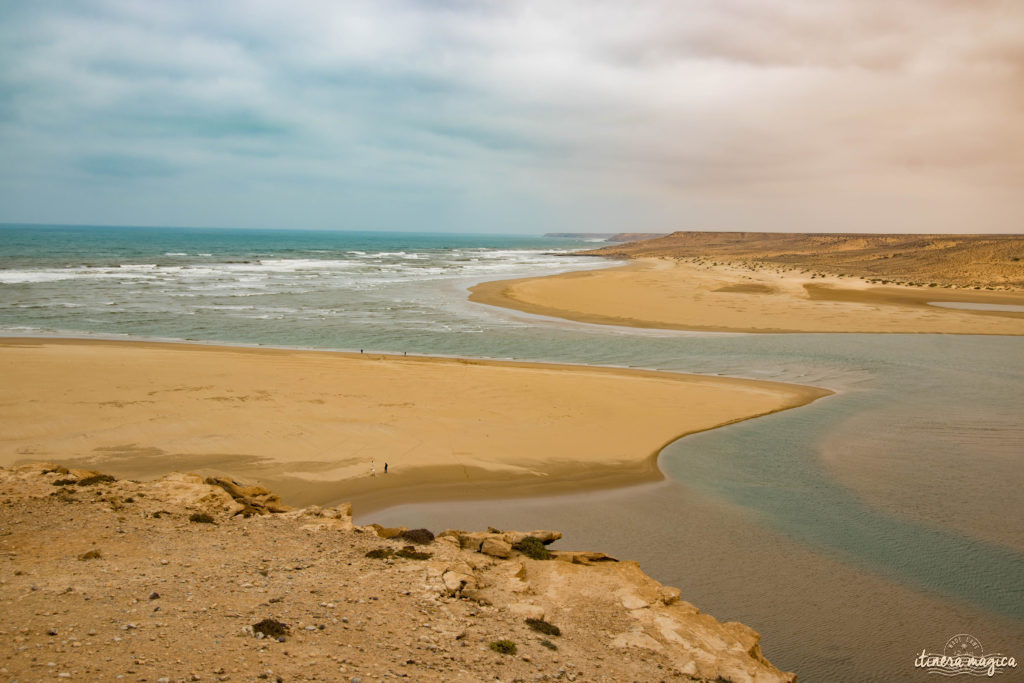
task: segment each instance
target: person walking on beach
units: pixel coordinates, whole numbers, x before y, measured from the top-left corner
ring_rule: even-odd
[[[388,464],[389,463],[385,462],[384,467],[384,473],[387,474],[388,472]]]
[[[374,461],[375,460],[371,459],[371,476],[375,478],[375,468]]]

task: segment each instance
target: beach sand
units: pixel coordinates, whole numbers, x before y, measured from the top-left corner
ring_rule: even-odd
[[[928,333],[1024,335],[1024,312],[956,309],[929,305],[929,301],[1024,306],[1024,293],[936,287],[879,286],[858,278],[815,275],[773,266],[717,265],[664,258],[641,258],[621,267],[478,284],[470,290],[471,301],[583,322],[638,327],[721,332]]]
[[[615,486],[661,479],[655,457],[662,447],[682,435],[801,405],[831,393],[824,389],[780,383],[620,369],[473,360],[116,341],[11,338],[0,340],[0,405],[4,418],[0,438],[0,466],[42,460],[142,479],[177,470],[231,476],[274,489],[291,505],[328,504],[350,499],[362,513],[399,502],[476,497],[508,497]]]

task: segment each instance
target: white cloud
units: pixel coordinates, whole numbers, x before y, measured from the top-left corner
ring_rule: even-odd
[[[991,0],[785,2],[694,0],[687,2],[346,3],[332,2],[159,3],[105,2],[68,6],[43,4],[9,8],[0,29],[0,144],[3,150],[0,220],[258,225],[302,224],[308,227],[436,229],[670,229],[675,228],[1019,231],[1024,208],[1008,191],[1024,181],[1024,138],[1019,113],[1024,100],[1024,4]]]

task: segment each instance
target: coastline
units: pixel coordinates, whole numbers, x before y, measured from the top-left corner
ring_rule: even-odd
[[[954,309],[929,305],[929,301],[1024,306],[1023,293],[898,286],[877,286],[865,280],[817,274],[809,275],[776,267],[752,268],[730,264],[705,264],[662,257],[647,257],[604,269],[566,272],[558,275],[483,282],[470,288],[469,301],[585,323],[644,328],[710,332],[753,333],[852,333],[1024,335],[1024,312]]]
[[[0,398],[17,429],[9,431],[0,445],[0,464],[9,465],[44,459],[68,466],[103,470],[122,477],[153,478],[174,470],[233,475],[275,489],[292,505],[329,504],[345,499],[367,512],[398,503],[445,499],[519,497],[624,486],[663,479],[656,460],[661,448],[684,435],[809,403],[833,392],[817,388],[773,382],[640,370],[537,363],[108,340],[0,338],[0,363],[9,379]],[[374,458],[377,476],[369,476],[370,458]]]

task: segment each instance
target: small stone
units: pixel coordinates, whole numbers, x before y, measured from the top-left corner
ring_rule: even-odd
[[[161,565],[166,565],[168,564],[168,560],[164,559],[161,559],[160,562]]]
[[[52,628],[48,629],[47,634],[51,636],[56,636],[58,632],[55,628]]]
[[[160,598],[160,594],[154,591],[149,595],[149,599],[151,600],[155,600]]]

